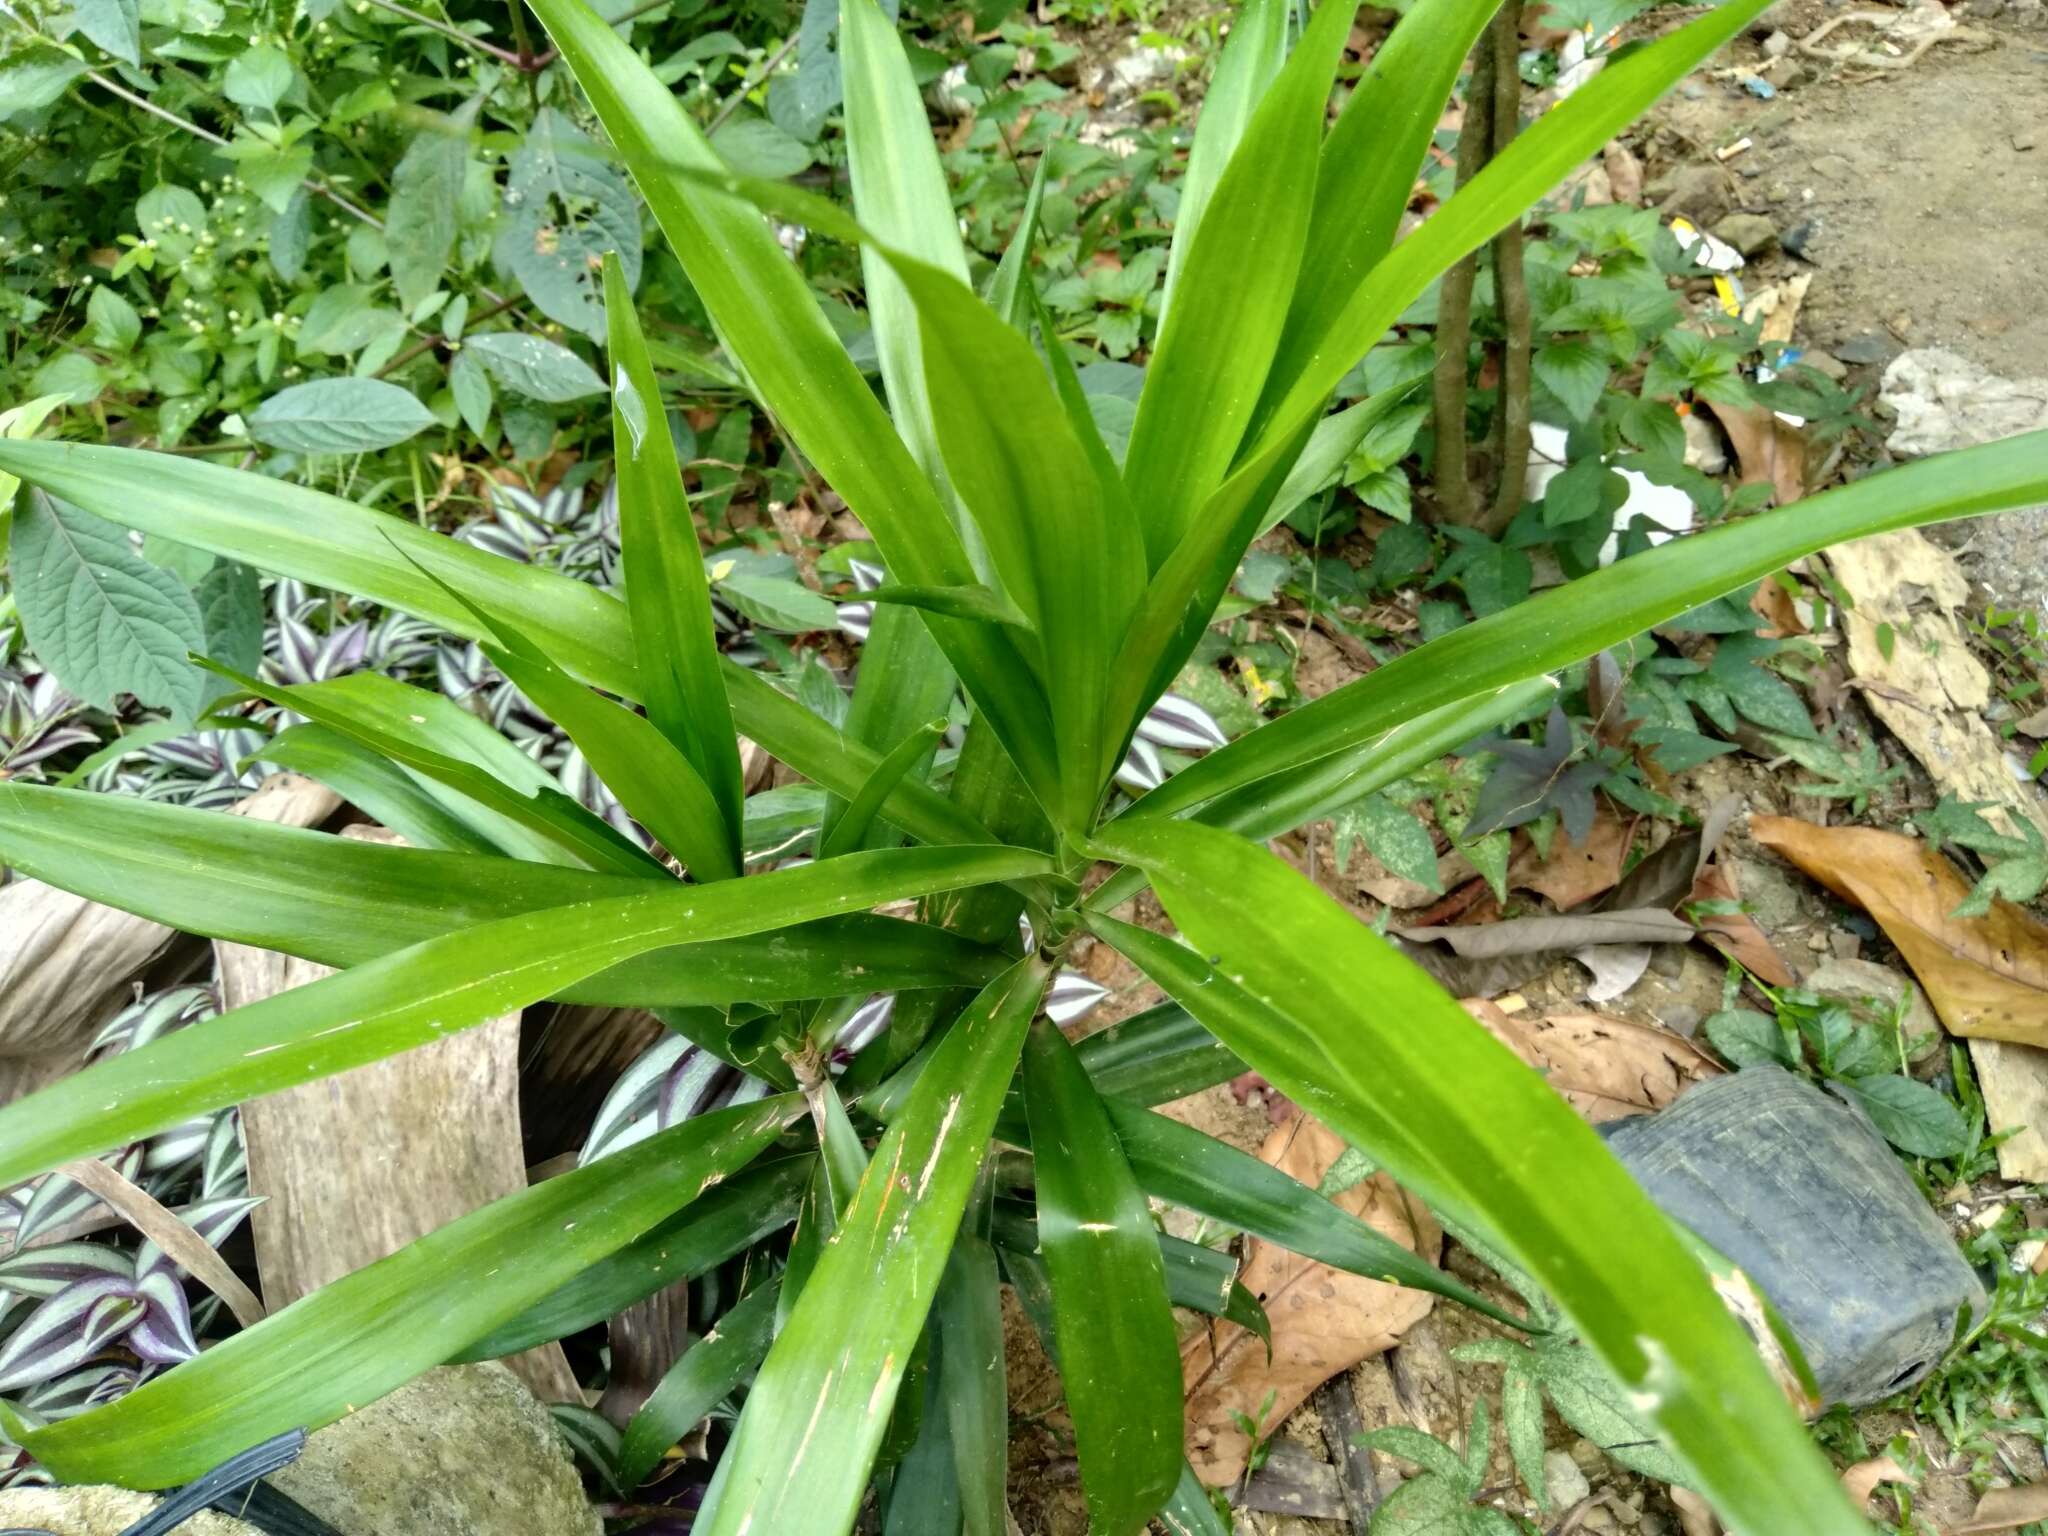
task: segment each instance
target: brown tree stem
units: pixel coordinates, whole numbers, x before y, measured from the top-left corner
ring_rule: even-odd
[[[1524,265],[1524,234],[1519,215],[1494,238],[1492,255],[1504,340],[1496,423],[1496,451],[1493,458],[1498,478],[1491,509],[1481,520],[1482,531],[1498,537],[1522,508],[1524,471],[1531,450],[1531,312]],[[1506,151],[1519,130],[1521,87],[1518,68],[1522,0],[1506,0],[1490,28],[1494,56],[1492,150],[1496,156]]]
[[[1434,381],[1435,493],[1439,516],[1449,524],[1470,525],[1474,520],[1474,501],[1469,472],[1466,423],[1472,291],[1478,265],[1475,252],[1445,273],[1440,286]],[[1491,155],[1493,132],[1495,52],[1490,36],[1475,50],[1459,141],[1456,186],[1462,190]]]

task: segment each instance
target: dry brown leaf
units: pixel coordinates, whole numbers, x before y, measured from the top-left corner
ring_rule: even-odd
[[[1995,1489],[1984,1494],[1972,1516],[1964,1524],[1954,1527],[1951,1536],[1986,1536],[1990,1533],[2001,1532],[2048,1518],[2048,1483]]]
[[[2019,808],[2048,833],[2048,810],[2037,791],[2014,782],[2006,747],[1983,719],[1991,694],[1989,673],[1972,653],[1958,616],[1969,602],[1970,586],[1954,556],[1910,528],[1831,548],[1825,558],[1837,581],[1855,600],[1855,607],[1840,610],[1848,667],[1872,712],[1923,766],[1937,787],[1962,799]]]
[[[1751,915],[1741,911],[1716,914],[1701,914],[1697,922],[1702,938],[1718,950],[1740,962],[1750,972],[1772,986],[1796,986],[1798,977]],[[1716,861],[1698,872],[1687,903],[1739,901],[1739,894],[1732,869]]]
[[[1953,865],[1924,842],[1886,831],[1856,827],[1823,827],[1795,818],[1765,817],[1750,820],[1750,833],[1757,842],[1780,853],[1828,889],[1865,909],[1881,926],[1923,986],[1944,1026],[1953,1034],[2048,1047],[2048,928],[2019,908],[1998,900],[1984,917],[1951,917],[1970,889]]]
[[[1512,887],[1533,891],[1549,899],[1562,910],[1569,910],[1613,888],[1619,881],[1632,837],[1633,823],[1606,816],[1596,820],[1583,846],[1554,841],[1548,861],[1541,858],[1533,844],[1525,846],[1510,864],[1506,881]]]
[[[1536,1016],[1508,1013],[1487,999],[1467,998],[1460,1005],[1549,1082],[1586,1121],[1596,1124],[1665,1107],[1694,1083],[1720,1074],[1721,1068],[1699,1049],[1676,1034],[1595,1013],[1559,1012]]]
[[[1432,1294],[1365,1279],[1301,1257],[1275,1244],[1251,1239],[1240,1280],[1266,1307],[1271,1322],[1272,1358],[1257,1335],[1223,1320],[1213,1320],[1182,1343],[1189,1458],[1200,1479],[1211,1486],[1227,1485],[1243,1473],[1251,1443],[1232,1415],[1258,1422],[1269,1392],[1262,1428],[1270,1432],[1326,1380],[1396,1343],[1434,1305]],[[1441,1250],[1442,1232],[1422,1205],[1380,1174],[1336,1196],[1336,1202],[1379,1230],[1434,1262]],[[1313,1188],[1345,1149],[1344,1139],[1304,1113],[1272,1132],[1259,1153],[1262,1159]]]
[[[1764,621],[1755,632],[1767,638],[1788,638],[1807,634],[1807,628],[1799,613],[1793,594],[1775,580],[1767,579],[1759,583],[1751,598],[1749,607]]]
[[[1637,156],[1621,140],[1610,141],[1604,150],[1602,164],[1607,173],[1614,201],[1621,204],[1637,204],[1641,202],[1643,191],[1643,168]]]
[[[1778,506],[1792,503],[1805,495],[1805,439],[1800,429],[1784,421],[1766,406],[1737,407],[1709,401],[1737,456],[1742,484],[1764,483],[1773,486]]]
[[[1856,1509],[1862,1512],[1879,1484],[1886,1482],[1913,1482],[1908,1473],[1889,1455],[1857,1462],[1841,1474],[1841,1485]]]

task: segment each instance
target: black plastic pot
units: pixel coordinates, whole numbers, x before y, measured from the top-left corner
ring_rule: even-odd
[[[1825,1403],[1865,1404],[1886,1398],[1918,1382],[1941,1361],[1965,1307],[1978,1316],[1987,1302],[1981,1284],[1895,1154],[1859,1111],[1779,1068],[1755,1067],[1693,1087],[1666,1111],[1606,1127],[1610,1146],[1661,1208],[1735,1263],[1772,1300],[1807,1356]]]

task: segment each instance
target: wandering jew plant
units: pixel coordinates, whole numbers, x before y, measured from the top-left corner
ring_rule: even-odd
[[[712,600],[652,369],[618,262],[605,269],[623,601],[565,576],[277,480],[97,445],[0,442],[0,468],[99,517],[412,614],[470,642],[561,730],[659,853],[570,797],[543,767],[444,698],[370,673],[305,682],[229,681],[324,732],[322,777],[413,845],[356,842],[173,806],[0,783],[0,858],[28,873],[191,931],[306,955],[340,973],[117,1056],[0,1113],[0,1186],[551,997],[657,1008],[687,1044],[646,1074],[659,1094],[685,1060],[745,1069],[768,1089],[686,1117],[428,1236],[90,1412],[41,1424],[18,1400],[8,1428],[62,1478],[169,1486],[280,1430],[322,1424],[434,1365],[532,1346],[793,1225],[781,1258],[627,1432],[620,1474],[629,1484],[753,1372],[696,1532],[843,1533],[867,1497],[934,1504],[974,1536],[1005,1529],[1000,1279],[1033,1298],[1063,1374],[1094,1529],[1129,1536],[1165,1506],[1183,1529],[1213,1529],[1184,1469],[1172,1278],[1148,1195],[1339,1265],[1483,1303],[1301,1185],[1147,1108],[1252,1067],[1543,1288],[1733,1528],[1754,1536],[1863,1531],[1701,1261],[1560,1099],[1371,932],[1259,845],[1531,708],[1559,669],[1832,542],[2048,497],[2048,435],[1931,460],[1658,548],[1434,641],[1163,779],[1131,745],[1276,503],[1333,475],[1374,415],[1372,401],[1326,416],[1334,387],[1441,271],[1496,233],[1765,6],[1735,0],[1615,62],[1541,120],[1405,240],[1394,240],[1416,167],[1491,0],[1417,0],[1328,124],[1328,104],[1353,12],[1329,0],[1287,52],[1284,0],[1250,0],[1218,65],[1183,188],[1161,329],[1122,462],[1106,448],[1030,282],[1031,219],[980,298],[901,42],[870,0],[842,0],[841,27],[855,217],[780,185],[735,180],[646,64],[585,0],[533,0],[760,402],[872,533],[886,564],[844,730],[719,653]],[[1128,955],[1174,1002],[1075,1048],[1042,1014],[1048,982],[1084,932]],[[764,216],[861,245],[887,411],[846,354]],[[814,860],[749,873],[738,731],[827,793]],[[928,769],[957,689],[970,711],[946,793]],[[1115,915],[1148,882],[1180,938]],[[846,1024],[879,991],[896,1001],[848,1061]]]

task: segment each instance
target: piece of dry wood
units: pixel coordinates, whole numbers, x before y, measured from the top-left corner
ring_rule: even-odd
[[[91,1192],[106,1206],[119,1214],[170,1258],[219,1297],[244,1327],[252,1326],[265,1316],[264,1308],[208,1241],[171,1211],[113,1167],[95,1159],[81,1159],[58,1166],[56,1172]]]
[[[520,1108],[526,1159],[530,1165],[581,1150],[606,1094],[622,1073],[666,1032],[658,1019],[644,1010],[601,1005],[561,1004],[528,1009],[522,1026]]]
[[[0,1103],[13,1100],[77,1069],[100,1026],[132,997],[131,982],[175,939],[174,929],[23,877],[0,889],[0,1063]],[[340,804],[332,792],[310,780],[282,773],[269,779],[234,809],[237,814],[302,828],[324,821]]]
[[[514,1013],[406,1053],[245,1103],[242,1112],[251,1192],[266,1199],[251,1217],[265,1300],[274,1311],[489,1203],[526,1187],[518,1114],[519,1017]],[[245,946],[217,944],[224,1004],[236,1008],[331,974],[312,962]],[[558,1345],[549,1344],[506,1361],[547,1402],[581,1402],[580,1389]],[[358,826],[342,834],[393,843],[399,839],[380,828]]]
[[[1243,1474],[1251,1445],[1239,1419],[1272,1430],[1325,1381],[1394,1343],[1433,1306],[1434,1296],[1339,1271],[1267,1242],[1250,1239],[1239,1281],[1265,1304],[1271,1324],[1272,1356],[1256,1333],[1217,1319],[1182,1343],[1190,1461],[1201,1480],[1214,1487],[1229,1484]],[[1434,1262],[1441,1246],[1441,1231],[1425,1209],[1381,1173],[1336,1196],[1337,1203]],[[1261,1158],[1314,1188],[1345,1147],[1343,1139],[1304,1113],[1275,1129],[1261,1149]]]

